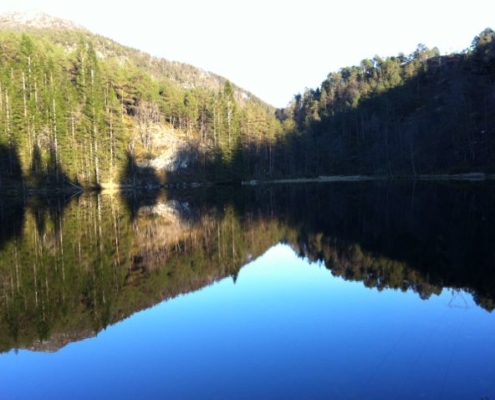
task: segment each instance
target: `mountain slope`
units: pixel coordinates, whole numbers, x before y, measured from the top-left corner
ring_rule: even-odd
[[[232,180],[248,162],[256,158],[256,143],[272,139],[279,127],[272,107],[217,75],[180,63],[167,61],[121,45],[109,39],[93,34],[74,24],[42,15],[31,17],[14,14],[0,20],[0,133],[0,186],[59,187],[68,184],[87,187],[122,185],[155,185],[177,180]],[[235,157],[240,148],[250,149],[249,158],[241,159]]]
[[[40,12],[13,12],[0,15],[0,27],[5,30],[11,30],[25,32],[42,29],[62,30],[71,31],[84,31],[88,32],[85,28],[80,25],[73,22],[54,17]]]
[[[128,61],[142,69],[157,79],[167,78],[185,88],[200,87],[219,90],[227,81],[222,77],[187,64],[155,57],[141,51],[120,44],[108,38],[92,33],[79,24],[42,13],[26,13],[16,12],[0,15],[0,30],[7,30],[29,34],[39,38],[43,37],[53,43],[64,48],[66,52],[71,52],[78,44],[81,38],[91,43],[99,59],[104,60],[111,60],[124,66]],[[235,89],[249,96],[253,96],[240,88]]]
[[[476,172],[495,173],[495,31],[486,28],[473,42],[472,48],[465,53],[440,56],[438,50],[419,45],[416,51],[408,56],[401,54],[395,57],[366,59],[358,65],[344,68],[329,75],[320,87],[306,91],[303,95],[297,95],[291,106],[277,113],[290,133],[279,144],[275,155],[281,169],[291,170],[293,175],[319,175],[362,174],[388,176],[411,176]],[[303,149],[295,155],[294,148]]]

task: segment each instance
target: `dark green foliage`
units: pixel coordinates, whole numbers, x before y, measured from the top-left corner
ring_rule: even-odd
[[[495,172],[495,104],[494,35],[492,29],[487,29],[474,40],[471,52],[440,57],[437,49],[431,50],[420,44],[415,52],[407,57],[402,54],[384,59],[377,56],[370,60],[363,60],[359,66],[348,67],[329,75],[320,88],[308,90],[302,95],[296,95],[290,106],[277,112],[279,119],[289,128],[286,135],[277,143],[276,160],[279,175],[294,175],[303,176],[365,174],[396,176],[407,176],[424,174],[471,172],[477,171]]]
[[[443,56],[421,44],[408,56],[365,59],[357,66],[347,67],[329,75],[320,87],[297,95],[287,108],[276,111],[224,79],[186,65],[160,60],[83,31],[54,32],[47,30],[36,30],[30,33],[0,32],[0,142],[10,158],[2,156],[0,175],[3,186],[60,187],[71,184],[89,187],[118,184],[146,185],[148,176],[153,176],[153,184],[203,180],[226,183],[252,179],[360,174],[395,176],[415,176],[423,174],[472,172],[495,172],[495,107],[494,32],[488,28],[475,38],[468,53]],[[172,168],[150,166],[172,147],[176,147]],[[131,157],[133,170],[128,169]]]
[[[491,28],[487,28],[482,32],[473,41],[471,49],[472,52],[473,62],[478,69],[480,73],[491,74],[493,80],[495,73],[495,32]]]

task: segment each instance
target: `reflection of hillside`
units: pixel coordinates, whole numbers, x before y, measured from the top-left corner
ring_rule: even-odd
[[[298,188],[282,187],[277,195],[279,215],[299,232],[297,247],[300,253],[312,259],[323,261],[336,274],[351,279],[364,281],[366,285],[379,288],[389,287],[397,289],[412,288],[425,298],[444,287],[461,288],[473,293],[476,302],[488,310],[494,309],[495,287],[494,250],[492,244],[495,240],[495,187],[488,185],[467,184],[459,185],[405,182],[401,183],[363,183],[357,184],[337,184]]]
[[[138,285],[139,280],[153,274],[166,275],[166,284],[161,289],[160,299],[170,298],[182,293],[194,291],[228,276],[236,277],[241,267],[264,252],[272,245],[281,240],[284,234],[280,228],[253,213],[246,215],[241,220],[230,206],[220,211],[212,207],[202,214],[191,208],[188,202],[161,198],[152,206],[140,207],[132,224],[134,236],[130,269],[125,281],[127,285]]]
[[[216,221],[207,221],[207,217],[201,218],[197,216],[198,223],[193,223],[193,217],[187,202],[160,200],[156,204],[149,206],[143,206],[138,209],[136,217],[133,222],[136,255],[133,263],[143,263],[136,259],[141,259],[146,255],[146,259],[147,268],[152,270],[159,268],[164,265],[176,251],[181,251],[182,243],[187,243],[190,239],[195,238],[201,234],[201,229],[203,225],[214,224]]]
[[[279,241],[284,234],[266,228],[267,222],[253,214],[248,215],[240,222],[231,207],[219,212],[213,208],[203,215],[189,208],[185,202],[169,201],[163,196],[152,205],[137,207],[131,220],[127,207],[116,197],[99,195],[75,198],[59,218],[47,218],[36,210],[27,209],[20,240],[8,242],[0,260],[0,284],[1,302],[0,325],[0,349],[4,351],[14,347],[53,352],[73,340],[79,340],[127,317],[135,312],[176,296],[198,290],[230,275],[235,279],[240,268],[248,261],[262,253],[275,241]]]
[[[241,267],[281,241],[287,243],[301,256],[324,263],[333,274],[348,280],[362,281],[365,286],[377,289],[414,290],[422,299],[437,294],[445,287],[467,290],[484,309],[494,309],[495,287],[493,242],[495,238],[494,189],[488,186],[453,186],[361,183],[287,187],[262,187],[230,196],[223,188],[216,192],[164,192],[153,194],[143,201],[111,195],[85,195],[71,200],[61,213],[57,200],[50,203],[54,207],[43,207],[37,202],[29,202],[14,234],[4,241],[0,256],[0,352],[19,347],[52,352],[72,341],[87,337],[141,310],[165,300],[200,289],[226,277],[236,278]]]

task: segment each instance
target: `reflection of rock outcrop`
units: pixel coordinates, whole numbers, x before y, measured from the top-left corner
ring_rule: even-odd
[[[135,284],[140,279],[155,271],[161,274],[165,273],[169,279],[170,284],[162,288],[161,299],[174,297],[179,294],[196,290],[228,276],[236,276],[240,268],[253,257],[253,254],[259,255],[268,249],[274,242],[273,240],[256,242],[264,236],[255,234],[259,227],[257,223],[248,223],[244,226],[240,225],[232,209],[226,210],[220,214],[214,209],[207,213],[201,214],[197,208],[192,208],[187,201],[169,200],[160,199],[152,206],[143,206],[138,209],[133,223],[134,237],[133,254],[130,273],[127,282]],[[262,219],[258,223],[265,224]],[[282,239],[280,234],[277,239]]]
[[[96,336],[95,332],[91,331],[86,331],[79,331],[60,333],[55,333],[51,335],[49,339],[43,340],[37,340],[30,344],[26,349],[27,350],[51,353],[56,352],[64,347],[69,344],[86,339],[95,337]]]
[[[165,221],[170,220],[170,222],[179,223],[182,221],[192,220],[194,216],[188,202],[180,202],[176,200],[172,200],[164,202],[159,202],[155,205],[147,206],[140,207],[138,211],[138,217],[140,216],[159,217],[164,219]],[[197,209],[196,212],[197,215]]]

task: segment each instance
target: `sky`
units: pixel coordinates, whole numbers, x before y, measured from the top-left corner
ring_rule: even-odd
[[[495,0],[446,1],[442,0],[419,0],[406,2],[385,0],[360,0],[336,2],[321,0],[287,1],[266,0],[232,1],[222,0],[122,0],[118,2],[99,0],[69,1],[55,0],[0,0],[0,14],[13,11],[39,11],[79,23],[91,31],[159,57],[187,63],[221,75],[276,107],[284,107],[298,93],[303,93],[305,89],[318,87],[328,74],[347,66],[357,65],[364,58],[395,56],[400,53],[411,54],[420,42],[431,48],[437,46],[442,54],[461,51],[469,47],[474,37],[488,27],[495,29]]]

